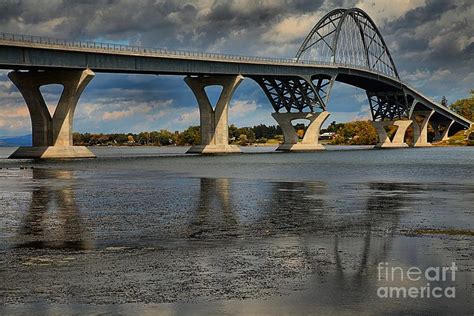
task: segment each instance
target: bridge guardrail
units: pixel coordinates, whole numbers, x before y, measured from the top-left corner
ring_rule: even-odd
[[[344,63],[338,63],[321,61],[297,60],[294,58],[280,58],[253,56],[237,55],[216,53],[163,49],[111,43],[106,43],[87,41],[78,41],[30,35],[22,35],[2,32],[0,36],[0,40],[14,43],[18,42],[23,43],[29,43],[49,46],[50,47],[59,47],[101,50],[109,52],[125,52],[138,53],[145,56],[174,57],[192,57],[205,59],[229,61],[260,62],[275,64],[286,64],[293,65],[298,64],[307,65],[334,66],[347,67],[359,69],[398,80],[399,79],[384,73],[381,73],[362,65],[355,65]]]

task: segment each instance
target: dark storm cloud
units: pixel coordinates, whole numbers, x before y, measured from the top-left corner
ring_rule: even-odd
[[[387,28],[388,31],[397,31],[401,29],[409,29],[423,24],[429,21],[435,20],[439,19],[442,14],[457,7],[457,5],[449,1],[443,0],[431,0],[426,3],[426,6],[419,7],[409,11],[402,17],[390,23]]]
[[[240,0],[226,1],[198,0],[178,1],[168,0],[52,1],[10,1],[0,1],[0,31],[73,39],[120,42],[144,46],[203,51],[221,52],[235,54],[292,57],[307,33],[320,17],[334,8],[360,5],[367,9],[369,14],[381,14],[380,30],[390,48],[401,76],[418,87],[422,87],[422,91],[436,98],[445,93],[450,101],[461,96],[472,86],[474,63],[473,22],[474,10],[472,1],[429,1],[424,5],[416,5],[401,0],[399,9],[394,1],[325,0]],[[144,121],[148,120],[150,128],[166,128],[165,123],[172,129],[197,123],[196,102],[192,93],[180,77],[160,76],[97,74],[82,96],[76,119],[80,131],[96,126],[98,130],[132,126],[137,130]],[[272,111],[264,94],[254,82],[247,78],[235,93],[234,100],[250,100],[258,103],[257,112],[248,114],[262,117]],[[355,95],[354,88],[338,87],[332,93],[331,108],[349,117],[351,112],[357,113],[362,105],[358,100],[351,100],[350,95]],[[24,103],[15,87],[9,82],[4,73],[0,73],[0,108],[24,107]],[[19,112],[17,116],[29,121],[24,112]],[[0,134],[2,134],[2,122],[0,118]],[[144,116],[132,116],[139,112]],[[48,99],[53,99],[50,92]]]
[[[442,65],[457,66],[466,61],[472,61],[473,56],[465,50],[469,47],[467,42],[474,35],[474,27],[472,15],[474,12],[474,2],[466,3],[455,1],[448,1],[438,0],[436,1],[429,1],[426,6],[420,7],[407,12],[404,16],[394,21],[387,24],[383,29],[388,42],[393,42],[397,43],[397,48],[394,52],[402,58],[408,56],[407,60],[417,53],[421,60],[426,61],[426,67],[431,68],[435,68]],[[416,62],[421,61],[418,58]]]
[[[270,28],[278,21],[287,16],[317,11],[328,4],[322,0],[274,1],[215,1],[208,5],[209,1],[178,1],[165,0],[157,1],[42,1],[40,6],[37,1],[6,1],[1,4],[0,19],[3,24],[3,32],[26,32],[38,35],[61,37],[76,39],[91,39],[100,38],[116,40],[128,39],[147,46],[157,46],[173,48],[205,48],[234,33],[247,34],[244,39],[250,39]],[[340,0],[331,5],[333,7],[342,4]]]
[[[474,56],[472,48],[474,44],[474,1],[449,1],[437,0],[429,1],[423,6],[410,10],[404,15],[393,21],[386,24],[381,30],[387,42],[392,49],[392,53],[402,78],[406,80],[439,101],[443,95],[447,95],[449,102],[461,97],[465,97],[470,89],[474,88]]]

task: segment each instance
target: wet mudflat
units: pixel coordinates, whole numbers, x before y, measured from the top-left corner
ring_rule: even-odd
[[[0,159],[0,309],[7,313],[28,313],[61,314],[74,312],[135,313],[175,312],[202,313],[348,313],[354,311],[368,314],[410,312],[472,313],[473,300],[474,148],[444,148],[381,150],[336,150],[303,154],[266,153],[225,156],[184,156],[181,149],[141,149],[136,156],[130,148],[98,148],[95,160],[40,162]],[[414,282],[397,280],[394,284],[379,279],[378,268],[380,261],[399,267],[443,267],[455,262],[458,270],[454,281],[432,282],[431,286],[454,286],[456,298],[380,298],[377,293],[380,286],[424,286]]]

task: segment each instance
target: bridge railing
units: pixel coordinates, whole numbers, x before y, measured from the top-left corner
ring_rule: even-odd
[[[0,41],[16,43],[31,43],[51,47],[89,49],[110,52],[128,52],[148,56],[171,57],[185,57],[214,60],[254,62],[277,64],[301,64],[327,66],[335,66],[355,68],[381,75],[391,77],[398,80],[398,79],[384,73],[381,73],[362,65],[355,65],[344,63],[337,63],[321,61],[295,60],[297,58],[280,58],[253,56],[238,55],[215,53],[165,49],[144,47],[111,43],[105,43],[89,41],[79,41],[29,35],[23,35],[0,32]]]

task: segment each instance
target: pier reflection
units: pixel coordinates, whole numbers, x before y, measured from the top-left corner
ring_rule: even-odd
[[[352,296],[354,301],[365,304],[368,298],[372,297],[378,285],[377,268],[379,262],[389,261],[397,230],[410,198],[403,184],[371,183],[337,186],[330,186],[323,182],[266,182],[255,185],[230,179],[205,179],[200,179],[199,203],[189,229],[189,238],[198,238],[202,240],[215,240],[212,252],[195,261],[196,269],[206,271],[212,266],[213,272],[225,271],[230,274],[239,272],[239,265],[247,267],[256,283],[249,284],[245,282],[245,272],[240,276],[225,281],[239,285],[242,292],[251,291],[250,287],[260,284],[262,291],[273,291],[292,282],[287,276],[302,276],[297,286],[308,289],[314,300],[336,304],[342,292]],[[254,195],[258,197],[242,205],[242,187],[246,190],[255,190]],[[256,207],[251,211],[255,216],[249,221],[242,207]],[[341,199],[357,196],[357,202],[351,207]],[[238,245],[242,251],[228,251],[231,244]],[[272,284],[265,283],[268,272],[274,276]],[[251,242],[242,247],[242,239],[247,239]],[[263,242],[252,243],[256,238]],[[182,261],[183,267],[188,263]]]
[[[237,234],[238,222],[235,212],[235,208],[232,204],[231,197],[232,192],[230,186],[230,180],[226,178],[201,178],[200,182],[199,199],[196,208],[195,214],[188,228],[188,238],[202,238],[211,235],[219,234],[220,237],[231,236]]]
[[[31,195],[31,201],[28,212],[24,217],[17,236],[17,243],[16,247],[35,248],[69,249],[82,250],[91,248],[92,242],[88,240],[85,227],[75,200],[75,194],[73,186],[74,178],[74,172],[67,170],[32,169],[32,178],[35,185]]]
[[[375,293],[378,279],[377,270],[378,263],[387,261],[393,245],[393,240],[406,204],[410,198],[402,184],[376,183],[367,183],[370,194],[367,199],[365,212],[359,219],[361,237],[341,238],[335,235],[333,253],[336,266],[336,272],[330,282],[337,284],[341,289],[348,290],[353,289],[352,295],[362,300],[368,299],[366,293]],[[344,236],[342,230],[340,235]]]

